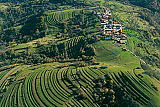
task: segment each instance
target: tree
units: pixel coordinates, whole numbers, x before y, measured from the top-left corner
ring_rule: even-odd
[[[54,51],[54,55],[57,56],[59,55],[59,53],[57,45],[55,45]]]
[[[65,31],[63,31],[65,35],[67,32],[67,22],[65,23],[63,23],[64,28],[62,29]]]
[[[134,107],[139,107],[139,104],[132,99],[127,93],[126,95],[126,89],[125,91],[124,87],[115,85],[114,83],[108,74],[107,74],[102,77],[100,77],[94,80],[95,86],[93,87],[94,91],[92,95],[94,99],[94,101],[100,105],[102,107],[108,106],[111,107],[129,107],[127,106]]]

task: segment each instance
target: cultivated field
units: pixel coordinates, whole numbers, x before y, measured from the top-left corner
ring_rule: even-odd
[[[138,102],[143,105],[152,104],[150,101],[153,96],[156,99],[151,100],[158,100],[154,96],[159,96],[157,91],[154,88],[150,79],[147,75],[141,73],[144,71],[140,69],[135,69],[132,71],[128,71],[124,72],[120,71],[114,72],[107,71],[107,69],[103,69],[96,67],[73,67],[75,66],[64,67],[60,64],[56,63],[57,64],[47,64],[35,66],[22,65],[20,66],[1,71],[1,81],[4,77],[6,79],[0,82],[1,95],[5,92],[4,96],[0,96],[1,100],[0,105],[3,106],[54,106],[74,106],[72,105],[79,106],[99,106],[93,102],[92,92],[94,91],[93,88],[94,85],[93,80],[103,75],[107,72],[110,76],[114,82],[114,83],[127,89],[127,93],[131,95]],[[7,72],[13,72],[6,77],[2,76]],[[79,98],[80,94],[81,95],[85,96],[84,100]],[[75,92],[79,89],[79,93]]]

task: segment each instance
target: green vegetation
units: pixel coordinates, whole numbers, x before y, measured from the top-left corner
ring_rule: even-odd
[[[158,100],[159,96],[158,91],[152,83],[150,79],[146,74],[142,74],[143,70],[141,69],[135,69],[132,71],[125,72],[119,71],[115,72],[111,72],[105,69],[98,68],[92,67],[75,67],[70,64],[65,65],[56,63],[46,64],[35,66],[21,66],[16,73],[12,73],[6,80],[11,84],[3,89],[6,90],[4,97],[1,97],[1,105],[11,104],[12,105],[17,106],[21,104],[24,106],[41,106],[42,104],[48,106],[56,105],[63,106],[71,105],[90,106],[98,106],[93,102],[94,96],[93,98],[94,88],[93,90],[95,79],[100,78],[107,73],[108,73],[111,79],[112,79],[113,87],[109,87],[106,85],[101,89],[112,88],[115,90],[115,86],[120,86],[120,88],[125,90],[126,95],[133,96],[130,98],[134,100],[138,103],[142,105],[146,105],[148,104],[153,106],[159,103],[154,101]],[[107,80],[104,81],[107,83],[108,85],[109,81]],[[17,79],[20,75],[22,79]],[[98,86],[96,89],[102,88]],[[15,100],[9,100],[13,98]],[[25,74],[23,73],[25,70]],[[153,101],[153,103],[149,101]],[[125,104],[125,99],[124,102]]]
[[[158,5],[160,2],[159,1],[147,0],[138,0],[140,1],[132,0],[128,0],[130,3],[136,5],[149,8],[150,9],[153,11],[159,11],[159,9]],[[120,1],[122,0],[118,0]]]
[[[8,6],[4,4],[0,4],[0,8],[1,10],[5,10],[9,7]]]
[[[125,25],[126,29],[125,27],[124,33],[125,31],[128,37],[127,44],[127,45],[122,46],[125,47],[135,54],[138,57],[145,61],[152,69],[152,71],[158,71],[159,67],[159,57],[158,57],[160,53],[158,46],[160,44],[158,43],[159,37],[159,30],[157,18],[158,12],[157,15],[153,15],[153,14],[157,14],[146,9],[136,6],[121,4],[123,3],[110,1],[108,2],[106,2],[106,6],[113,11],[112,12],[113,16],[117,19],[120,20],[121,23]],[[154,23],[153,21],[154,19]],[[157,70],[155,70],[156,68]]]
[[[77,106],[90,107],[109,106],[118,107],[131,105],[137,107],[142,106],[155,107],[160,105],[160,81],[159,69],[160,65],[159,57],[160,53],[159,24],[159,13],[156,7],[148,7],[148,2],[144,2],[149,9],[133,5],[138,3],[133,1],[127,2],[114,1],[96,0],[33,0],[35,1],[23,0],[13,1],[5,0],[6,3],[0,4],[0,85],[0,106],[5,107],[26,107],[61,106]],[[102,36],[101,27],[100,28],[101,22],[94,13],[99,10],[105,8],[110,8],[113,17],[125,26],[125,32],[127,36],[127,44],[119,44],[113,41],[107,41],[101,40]],[[140,0],[141,3],[144,0]]]
[[[117,69],[115,70],[121,70],[125,71],[131,69],[133,69],[137,67],[140,67],[139,59],[134,56],[129,52],[125,52],[122,50],[122,46],[118,44],[112,42],[104,41],[99,41],[94,44],[94,46],[96,50],[96,59],[98,63],[99,61],[100,65],[105,66],[105,65],[109,67],[109,71]]]
[[[86,13],[85,10],[80,9],[76,10],[74,9],[70,9],[72,10],[65,10],[63,15],[61,12],[55,12],[58,16],[64,18],[64,19],[65,20],[59,23],[54,23],[54,27],[46,24],[47,23],[43,16],[39,15],[31,17],[21,29],[20,31],[24,36],[26,33],[26,36],[20,40],[16,40],[11,42],[8,42],[8,50],[2,53],[1,56],[1,60],[6,59],[10,59],[10,61],[5,62],[11,64],[18,63],[33,64],[50,62],[61,61],[68,61],[73,60],[72,58],[76,59],[77,60],[84,60],[88,61],[93,59],[94,54],[94,50],[92,46],[92,43],[96,42],[99,38],[95,36],[100,34],[100,31],[96,28],[98,25],[97,17],[90,12]],[[17,42],[29,41],[36,38],[40,38],[27,43],[17,44]],[[66,14],[74,14],[72,15],[74,16],[69,18],[67,15],[65,19],[64,17],[62,16]],[[35,26],[35,28],[29,28],[29,26]],[[34,33],[31,36],[30,33]],[[57,31],[54,29],[57,28]],[[67,22],[63,22],[65,21],[69,21]],[[36,21],[33,23],[31,22]]]
[[[68,19],[73,17],[81,12],[82,9],[71,9],[69,10],[59,11],[48,13],[48,17],[47,15],[46,20],[48,26],[51,27],[57,24],[61,23],[65,20],[69,20]]]

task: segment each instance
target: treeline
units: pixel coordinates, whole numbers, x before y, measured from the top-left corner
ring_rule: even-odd
[[[0,61],[4,62],[3,63],[2,65],[7,65],[17,63],[34,64],[41,63],[54,62],[56,61],[61,62],[70,61],[73,59],[88,61],[94,60],[95,51],[91,44],[97,41],[97,39],[93,37],[86,38],[84,37],[76,37],[68,40],[60,41],[57,43],[56,43],[52,41],[48,44],[44,45],[42,45],[37,42],[37,47],[35,52],[32,52],[32,49],[28,48],[30,47],[25,48],[25,51],[21,53],[18,53],[13,49],[12,48],[7,50],[6,52],[1,54],[0,57]]]
[[[72,58],[76,59],[81,58],[85,60],[88,60],[93,59],[89,57],[96,55],[95,54],[94,50],[90,44],[89,46],[90,39],[94,39],[94,43],[96,40],[93,38],[86,38],[86,39],[83,37],[75,37],[77,38],[73,38],[67,41],[63,41],[62,43],[51,43],[47,45],[43,45],[39,47],[38,52],[40,54],[42,54],[48,57],[56,59],[65,59],[70,58],[68,59]]]

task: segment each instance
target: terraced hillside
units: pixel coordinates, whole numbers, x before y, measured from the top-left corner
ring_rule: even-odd
[[[45,19],[47,23],[48,26],[51,27],[55,25],[63,22],[63,21],[73,17],[83,11],[81,10],[83,9],[71,9],[69,10],[59,11],[48,13],[48,14]]]
[[[52,106],[65,107],[77,106],[84,107],[100,107],[99,103],[95,101],[95,91],[106,94],[105,98],[101,96],[97,99],[119,99],[111,93],[110,94],[111,88],[102,87],[102,84],[96,84],[95,79],[103,79],[102,83],[106,85],[111,81],[115,85],[124,91],[134,102],[143,107],[159,107],[160,103],[160,83],[157,78],[153,75],[150,76],[145,73],[149,70],[151,74],[159,68],[159,35],[157,31],[156,32],[158,22],[152,25],[150,21],[145,20],[143,8],[131,5],[127,5],[116,1],[94,0],[87,0],[83,1],[79,0],[67,0],[61,4],[62,0],[57,4],[52,4],[51,0],[49,0],[50,2],[39,0],[41,1],[35,1],[22,4],[12,4],[8,3],[7,6],[0,9],[7,9],[7,11],[3,11],[5,16],[9,23],[13,21],[14,26],[11,24],[5,26],[3,30],[0,41],[0,107],[54,107]],[[112,11],[113,17],[119,20],[126,27],[125,32],[128,37],[127,44],[118,44],[113,41],[105,41],[100,39],[102,38],[100,21],[93,12],[107,7]],[[21,30],[24,31],[24,25],[26,29],[23,37]],[[148,67],[152,69],[144,69],[143,64]],[[106,76],[109,75],[110,81],[107,81]],[[119,100],[112,100],[112,103],[116,102]],[[20,20],[17,23],[14,18]],[[106,97],[109,93],[112,97]],[[25,35],[31,30],[30,34]],[[33,14],[33,18],[29,16]],[[125,97],[120,95],[120,98]],[[22,9],[24,11],[18,11]],[[113,89],[112,91],[116,93]]]
[[[0,105],[3,106],[54,106],[90,106],[88,107],[94,106],[98,106],[94,101],[92,96],[94,83],[93,84],[93,80],[105,74],[107,70],[95,67],[77,67],[72,66],[68,67],[64,67],[60,63],[59,66],[55,66],[55,64],[44,64],[45,65],[33,66],[28,66],[24,65],[22,66],[16,67],[9,71],[13,72],[4,79],[6,80],[1,81],[0,87],[1,89],[1,95],[0,99],[1,99]],[[155,96],[159,96],[159,92],[155,90],[152,83],[150,79],[147,75],[142,74],[143,70],[139,69],[135,69],[134,71],[120,72],[108,72],[112,79],[117,85],[121,85],[127,89],[127,93],[131,95],[133,99],[137,101],[143,105],[152,105],[152,102],[150,102],[152,97],[155,97],[152,100],[157,100]],[[1,71],[4,72],[6,71]]]
[[[134,100],[135,100],[141,104],[143,105],[148,104],[151,106],[157,106],[160,104],[154,104],[150,102],[151,99],[156,100],[160,100],[158,99],[154,99],[155,94],[156,94],[160,93],[155,88],[153,85],[152,81],[146,79],[149,78],[145,75],[141,74],[142,72],[142,71],[138,69],[134,69],[133,71],[122,72],[110,73],[111,77],[115,82],[117,85],[121,85],[122,87],[126,88],[127,92],[127,94],[130,94]]]

